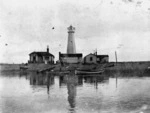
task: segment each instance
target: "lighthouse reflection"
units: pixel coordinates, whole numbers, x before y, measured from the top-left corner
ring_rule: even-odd
[[[67,86],[68,95],[69,111],[70,113],[74,113],[76,109],[76,99],[77,91],[77,87],[82,87],[84,83],[85,84],[90,84],[94,86],[95,86],[96,89],[98,89],[98,85],[101,84],[108,82],[108,76],[107,78],[102,76],[91,75],[91,76],[89,75],[88,77],[87,75],[85,76],[69,75],[65,75],[63,76],[59,76],[59,87],[61,88],[65,86]]]
[[[68,96],[69,110],[70,113],[74,113],[75,111],[76,104],[76,100],[77,88],[76,88],[78,84],[79,80],[78,82],[78,77],[73,74],[72,75],[68,75],[62,76],[59,77],[59,83],[60,89],[61,87],[66,85],[67,86]]]
[[[68,96],[68,100],[70,107],[70,109],[69,109],[71,113],[75,111],[76,102],[75,98],[76,98],[77,89],[76,88],[78,81],[77,80],[77,76],[71,76],[73,75],[67,77],[67,82]]]
[[[93,85],[95,89],[98,89],[98,86],[101,84],[107,83],[109,79],[103,76],[93,75],[83,76],[85,75],[79,75],[79,76],[72,74],[65,75],[61,75],[57,76],[49,74],[31,74],[29,77],[30,81],[30,85],[32,85],[40,87],[42,84],[42,86],[46,86],[48,96],[49,94],[50,96],[49,91],[50,93],[50,87],[53,85],[57,86],[58,85],[57,89],[66,89],[67,91],[68,108],[69,107],[68,109],[70,113],[75,113],[77,109],[77,101],[76,103],[77,99],[76,100],[77,92],[77,87],[82,87],[91,84],[89,85]]]
[[[51,85],[54,85],[54,76],[49,74],[32,74],[34,75],[30,75],[30,85],[46,85],[47,87],[47,92],[49,95],[49,89]]]

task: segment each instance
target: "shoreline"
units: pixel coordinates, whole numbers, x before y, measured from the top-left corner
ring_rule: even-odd
[[[150,61],[138,61],[134,62],[117,62],[117,65],[116,62],[110,62],[106,64],[110,65],[108,64],[114,64],[114,66],[112,67],[108,67],[105,69],[110,71],[119,70],[144,70],[148,68],[149,66],[150,68]],[[47,68],[54,66],[56,66],[56,68],[62,68],[64,70],[62,66],[60,66],[60,64],[51,65],[49,64],[28,64],[27,67],[28,65],[28,69],[26,69],[31,71],[33,70],[37,70]],[[20,69],[21,66],[25,66],[25,64],[4,64],[4,63],[2,64],[1,62],[0,67],[1,72],[2,70],[5,71],[9,70],[12,71],[16,71],[20,70]],[[77,67],[81,67],[80,66],[89,68],[95,65],[96,64],[69,64],[69,66]],[[106,65],[104,64],[97,64],[98,68],[99,67],[103,65]],[[55,69],[58,70],[60,69]]]

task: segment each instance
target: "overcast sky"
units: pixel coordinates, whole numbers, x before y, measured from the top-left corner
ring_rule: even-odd
[[[58,52],[66,53],[67,47],[67,37],[68,39],[67,28],[68,26],[73,25],[76,29],[75,34],[76,48],[78,53],[82,53],[85,55],[93,52],[97,47],[98,54],[108,54],[110,58],[110,62],[115,60],[115,51],[117,51],[119,61],[145,61],[150,60],[150,0],[85,0],[32,0],[0,0],[0,58],[0,62],[7,63],[18,63],[27,62],[29,58],[29,53],[36,51],[46,51],[46,46],[49,44],[50,52],[56,56],[55,60],[59,59],[58,58]],[[54,29],[51,28],[54,27]]]

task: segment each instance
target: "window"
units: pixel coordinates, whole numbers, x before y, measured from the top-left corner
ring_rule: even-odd
[[[90,61],[94,60],[93,59],[93,57],[90,57]]]
[[[49,56],[45,56],[45,60],[49,60]]]

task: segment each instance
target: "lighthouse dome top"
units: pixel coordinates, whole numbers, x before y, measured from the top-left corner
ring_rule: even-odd
[[[71,24],[67,29],[68,29],[68,33],[73,32],[74,34],[75,30],[75,26],[74,28]]]

